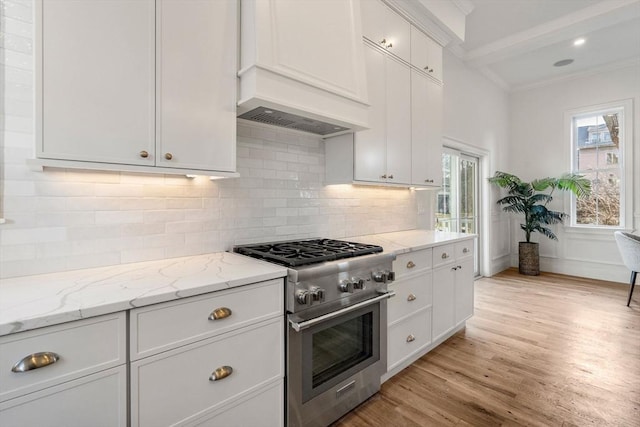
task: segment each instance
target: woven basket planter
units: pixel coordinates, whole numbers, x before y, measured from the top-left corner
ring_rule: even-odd
[[[540,275],[539,262],[539,243],[523,242],[519,242],[519,270],[520,274],[529,275]]]

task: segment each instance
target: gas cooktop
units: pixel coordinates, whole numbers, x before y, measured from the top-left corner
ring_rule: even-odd
[[[316,238],[312,239],[284,241],[251,245],[240,245],[233,248],[234,252],[280,264],[289,267],[296,267],[311,264],[377,253],[384,251],[381,246],[329,239]]]

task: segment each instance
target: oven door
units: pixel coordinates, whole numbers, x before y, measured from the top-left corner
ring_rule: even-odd
[[[394,294],[387,293],[312,319],[303,320],[293,315],[289,315],[288,350],[288,420],[290,426],[327,425],[341,416],[378,391],[380,386],[380,378],[386,368],[386,299]]]

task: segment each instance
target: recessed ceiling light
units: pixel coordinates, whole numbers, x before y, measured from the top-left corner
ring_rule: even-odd
[[[585,43],[585,39],[583,38],[579,38],[575,40],[573,44],[575,45],[573,46],[580,46],[584,44]]]
[[[559,61],[558,61],[553,64],[556,67],[560,67],[568,65],[574,62],[574,60],[572,59],[564,59]]]

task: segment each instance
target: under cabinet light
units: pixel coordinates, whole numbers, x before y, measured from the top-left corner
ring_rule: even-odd
[[[194,179],[198,176],[196,175],[190,174],[186,174],[185,177],[189,179]]]
[[[586,40],[583,38],[577,38],[573,43],[574,46],[580,46],[584,44]]]

